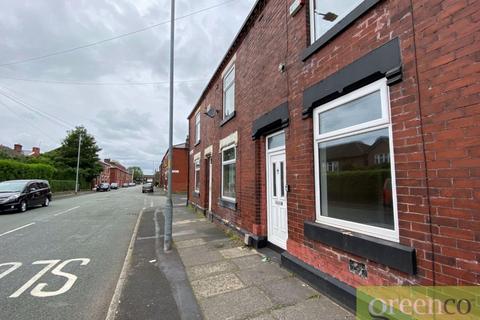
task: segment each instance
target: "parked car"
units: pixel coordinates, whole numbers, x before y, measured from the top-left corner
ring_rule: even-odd
[[[143,183],[142,189],[142,193],[150,192],[153,193],[154,191],[154,187],[152,183],[145,183],[144,185]]]
[[[110,185],[107,183],[101,183],[97,188],[97,192],[103,192],[110,191]]]
[[[136,183],[132,182],[133,183],[129,183],[129,186],[136,186]]]
[[[42,180],[12,180],[8,181],[0,182],[0,211],[17,210],[24,213],[29,208],[40,205],[46,207],[51,203],[52,195],[48,181]]]
[[[118,183],[111,183],[110,185],[110,189],[115,190],[119,188]]]
[[[122,187],[125,188],[129,187],[129,183],[124,183],[123,182]]]

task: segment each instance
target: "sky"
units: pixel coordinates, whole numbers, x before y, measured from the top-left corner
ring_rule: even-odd
[[[17,142],[27,149],[39,146],[43,152],[59,147],[68,130],[82,124],[96,139],[101,150],[100,158],[112,158],[127,166],[140,166],[148,175],[158,166],[168,146],[168,141],[170,0],[54,0],[42,1],[20,0],[0,1],[0,144],[12,147]],[[255,0],[176,0],[175,78],[174,121],[174,143],[183,143],[188,133],[187,117],[253,6]],[[117,39],[75,50],[69,50],[157,24],[158,26]]]

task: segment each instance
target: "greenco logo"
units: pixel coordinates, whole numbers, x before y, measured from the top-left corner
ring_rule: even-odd
[[[392,320],[396,319],[403,320],[413,319],[424,320],[441,320],[446,319],[455,320],[480,319],[480,287],[470,286],[442,286],[438,287],[430,286],[365,286],[357,288],[357,319],[362,320]]]

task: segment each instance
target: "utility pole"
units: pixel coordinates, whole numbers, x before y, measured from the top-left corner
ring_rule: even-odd
[[[79,133],[78,150],[77,159],[76,176],[75,193],[76,194],[78,193],[78,189],[79,171],[80,160],[81,150],[81,145],[82,137],[81,133]]]
[[[168,166],[168,183],[167,200],[165,213],[164,238],[164,252],[171,252],[172,242],[172,225],[173,213],[172,190],[172,183],[173,141],[173,116],[174,94],[174,46],[175,24],[175,0],[171,0],[171,22],[170,29],[171,27],[170,46],[170,68],[169,113],[169,143]]]

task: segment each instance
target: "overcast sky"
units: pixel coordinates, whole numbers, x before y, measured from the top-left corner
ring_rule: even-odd
[[[83,125],[93,134],[102,150],[99,157],[119,160],[126,166],[139,165],[147,174],[153,171],[153,160],[157,168],[168,146],[169,23],[125,37],[68,53],[0,67],[0,144],[11,146],[19,142],[26,150],[39,145],[44,152],[58,147],[70,126]],[[5,0],[0,2],[0,65],[45,55],[109,38],[170,20],[170,0]],[[184,142],[187,132],[187,117],[253,5],[254,0],[176,0],[176,16],[181,17],[197,11],[227,2],[223,5],[176,21],[176,37],[174,143]],[[127,82],[155,82],[155,85],[111,85]],[[42,80],[57,82],[76,82],[76,85],[35,81],[21,81],[17,79]],[[23,104],[8,99],[5,94]]]

